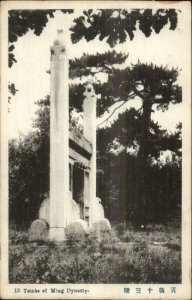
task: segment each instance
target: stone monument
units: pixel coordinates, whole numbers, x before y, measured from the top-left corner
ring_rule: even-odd
[[[91,82],[88,82],[85,87],[83,109],[83,134],[69,127],[69,98],[68,75],[68,60],[65,46],[62,41],[62,33],[59,31],[58,37],[50,49],[51,53],[51,61],[50,84],[51,88],[50,99],[50,191],[46,196],[40,207],[38,219],[33,222],[29,231],[29,236],[30,240],[36,240],[47,237],[47,239],[58,241],[66,240],[68,233],[76,232],[78,235],[87,233],[95,228],[98,230],[109,230],[110,226],[109,222],[104,216],[104,211],[100,199],[96,197],[96,96]],[[39,233],[38,230],[38,223],[39,225]]]

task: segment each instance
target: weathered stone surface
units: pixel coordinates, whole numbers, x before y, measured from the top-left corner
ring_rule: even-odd
[[[90,168],[89,185],[89,189],[91,197],[89,196],[86,200],[86,202],[89,202],[89,224],[93,223],[94,221],[93,216],[94,218],[95,212],[95,211],[92,203],[94,198],[96,197],[96,107],[97,99],[93,86],[91,82],[88,82],[85,88],[84,96],[85,96],[83,104],[83,132],[84,136],[92,145],[92,154],[90,162]]]
[[[92,203],[92,210],[94,213],[92,217],[92,221],[93,223],[97,223],[99,221],[106,218],[104,216],[104,211],[103,207],[101,203],[101,199],[97,197],[95,198],[93,198]]]
[[[111,227],[109,220],[105,218],[101,219],[93,224],[93,231],[99,232],[103,232],[110,231]]]
[[[67,230],[67,237],[72,237],[77,238],[77,239],[82,237],[88,234],[88,228],[86,222],[84,220],[78,219],[80,220],[76,220],[71,223]]]
[[[33,221],[29,230],[29,240],[32,241],[43,240],[47,240],[48,238],[48,225],[46,221],[42,219],[38,219],[34,221]]]
[[[51,241],[60,242],[66,240],[66,236],[65,231],[66,231],[64,227],[62,228],[56,227],[53,227],[49,228],[49,238]]]
[[[44,196],[44,198],[41,204],[39,211],[39,219],[43,219],[47,221],[48,222],[50,218],[50,204],[49,193],[45,193]]]
[[[68,194],[67,209],[67,223],[68,227],[73,221],[80,219],[80,210],[79,206],[76,201],[72,199],[72,194],[71,190]]]
[[[50,71],[51,69],[50,80],[51,87],[50,96],[50,168],[50,212],[49,225],[51,229],[50,234],[51,239],[56,240],[64,239],[64,229],[67,225],[67,212],[69,184],[69,111],[68,78],[68,60],[65,47],[62,42],[62,32],[58,32],[58,36],[55,43],[51,48],[51,56]]]

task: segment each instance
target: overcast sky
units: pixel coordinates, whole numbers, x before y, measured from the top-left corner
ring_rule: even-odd
[[[50,19],[46,27],[40,37],[36,37],[31,30],[25,35],[19,38],[15,45],[15,54],[17,61],[9,71],[9,81],[15,83],[17,89],[19,90],[13,98],[10,108],[9,119],[9,137],[18,137],[19,132],[26,133],[31,129],[32,120],[35,116],[34,113],[37,107],[33,102],[43,98],[50,93],[50,75],[45,72],[50,69],[50,51],[49,49],[57,35],[57,29],[63,29],[66,41],[68,57],[70,58],[79,57],[84,53],[92,54],[98,52],[104,52],[111,49],[106,42],[96,39],[88,43],[84,39],[76,44],[71,44],[70,37],[70,33],[68,29],[72,24],[73,20],[80,12],[69,15],[65,15],[59,11],[57,11],[54,18]],[[136,30],[134,41],[128,41],[115,47],[114,49],[121,52],[130,53],[126,64],[136,63],[139,59],[142,62],[153,63],[159,65],[182,68],[182,60],[181,31],[182,25],[179,17],[178,28],[174,31],[169,30],[169,25],[165,26],[159,34],[152,33],[150,37],[146,38],[140,30]],[[153,113],[152,118],[165,128],[174,131],[177,122],[182,120],[183,112],[183,104],[171,105],[169,110],[163,113],[161,112]]]

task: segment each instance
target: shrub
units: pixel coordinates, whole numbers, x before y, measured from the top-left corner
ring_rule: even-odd
[[[167,230],[155,232],[147,230],[140,232],[128,228],[121,233],[121,238],[118,237],[116,231],[112,229],[109,233],[106,232],[96,236],[94,233],[80,238],[69,238],[67,242],[57,245],[52,242],[28,242],[25,234],[20,232],[16,233],[10,232],[9,263],[9,277],[10,283],[180,283],[181,277],[181,243],[180,232],[176,230],[171,232]],[[154,241],[160,241],[155,244]]]

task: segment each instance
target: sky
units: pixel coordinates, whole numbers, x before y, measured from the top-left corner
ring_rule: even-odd
[[[82,53],[95,54],[98,52],[102,53],[111,49],[105,41],[99,41],[97,37],[94,41],[87,42],[83,39],[78,44],[72,44],[70,38],[70,33],[69,29],[73,23],[73,19],[79,15],[80,11],[70,15],[57,11],[54,18],[49,20],[41,35],[38,38],[30,29],[24,36],[19,38],[15,44],[15,55],[17,62],[9,71],[9,81],[15,83],[16,88],[19,90],[13,98],[10,107],[10,111],[8,115],[9,121],[9,137],[17,138],[20,133],[26,133],[31,130],[32,121],[35,117],[35,111],[37,108],[36,101],[43,98],[50,93],[50,75],[45,72],[50,69],[50,47],[53,43],[57,35],[57,30],[63,29],[68,58],[81,57]],[[153,63],[160,66],[175,67],[182,68],[182,54],[183,48],[181,44],[181,26],[179,17],[178,28],[174,31],[169,30],[169,25],[165,26],[159,34],[152,33],[150,37],[146,38],[140,30],[135,31],[135,38],[131,41],[127,41],[114,47],[115,51],[130,53],[125,65],[129,66],[130,64],[139,62],[146,63]],[[183,113],[183,104],[177,105],[170,105],[169,110],[163,113],[159,111],[152,114],[152,119],[160,124],[164,128],[174,132],[176,124],[180,120],[182,123]],[[138,101],[131,101],[121,108],[121,112],[126,108],[136,105],[138,107],[142,104]],[[98,122],[102,122],[108,115],[104,115]],[[118,112],[113,115],[113,119],[118,117]],[[110,121],[104,125],[110,127]],[[181,84],[181,77],[177,80]]]

